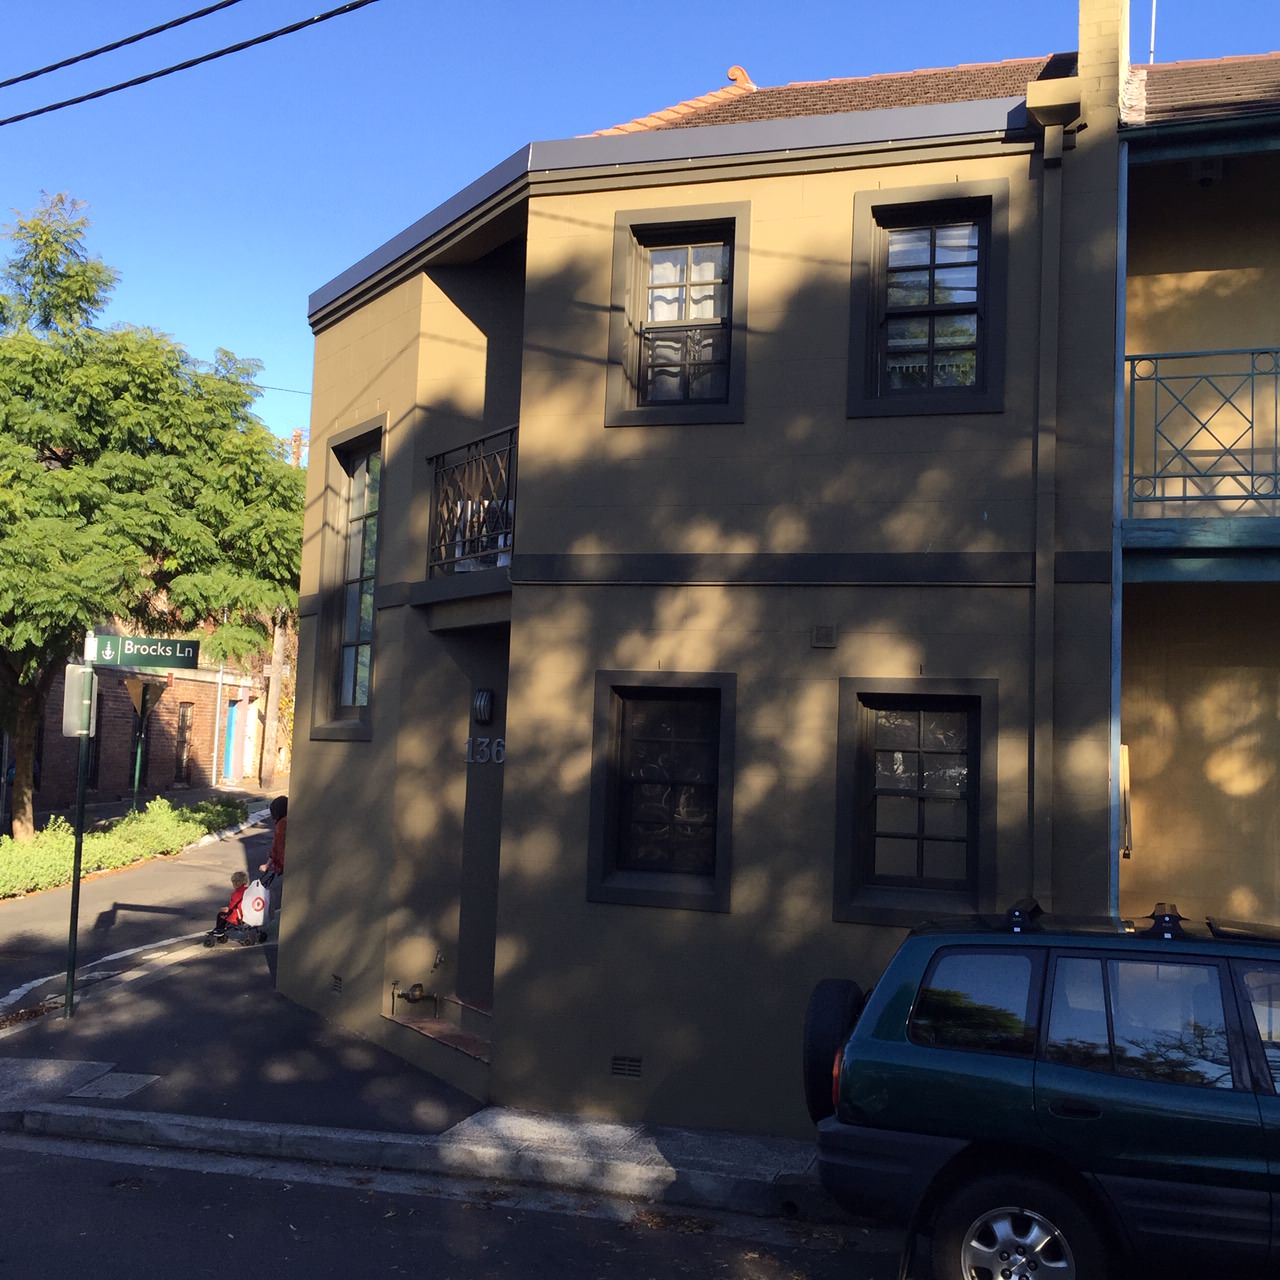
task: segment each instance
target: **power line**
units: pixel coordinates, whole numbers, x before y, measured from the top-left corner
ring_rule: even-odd
[[[258,383],[254,385],[260,390],[283,392],[299,395],[307,396],[309,397],[312,393],[300,390],[276,387]]]
[[[219,0],[219,2],[182,17],[167,22],[92,50],[0,82],[1,89],[25,82],[132,44],[203,17],[241,2],[241,0]]]
[[[2,119],[0,123],[1,127],[93,100],[167,76],[267,42],[302,29],[355,11],[375,2],[377,0],[352,0],[340,7],[236,44],[118,84]]]

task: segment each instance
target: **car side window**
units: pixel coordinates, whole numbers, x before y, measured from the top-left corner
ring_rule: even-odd
[[[1114,1069],[1107,1018],[1105,985],[1101,960],[1062,956],[1055,965],[1053,990],[1044,1055],[1048,1061],[1088,1069],[1110,1071]]]
[[[1114,1034],[1113,1044],[1118,1074],[1166,1082],[1222,1088],[1234,1087],[1218,969],[1207,965],[1159,962],[1110,960],[1107,965]]]
[[[951,951],[938,955],[920,990],[909,1024],[909,1035],[915,1042],[932,1046],[1030,1056],[1034,1048],[1033,963],[1026,953],[1003,950],[999,952]]]
[[[1280,1088],[1280,966],[1249,962],[1238,964],[1238,973],[1243,982],[1261,1041],[1264,1055],[1271,1075],[1273,1087]]]
[[[1234,1084],[1218,968],[1203,964],[1063,957],[1056,963],[1044,1055],[1048,1061],[1153,1081],[1231,1089]]]

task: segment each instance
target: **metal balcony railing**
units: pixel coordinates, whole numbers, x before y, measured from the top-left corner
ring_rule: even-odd
[[[1280,516],[1280,348],[1265,348],[1143,354],[1127,357],[1129,418],[1127,516],[1136,517]]]
[[[469,443],[435,458],[429,576],[469,572],[509,565],[513,546],[517,428],[512,427]]]

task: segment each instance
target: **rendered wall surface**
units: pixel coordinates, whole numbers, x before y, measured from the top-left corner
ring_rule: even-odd
[[[1132,858],[1121,863],[1122,911],[1133,916],[1147,915],[1156,901],[1174,901],[1185,916],[1215,915],[1280,924],[1280,658],[1273,640],[1280,622],[1280,600],[1274,584],[1151,584],[1126,587],[1123,722],[1130,760],[1134,844]]]

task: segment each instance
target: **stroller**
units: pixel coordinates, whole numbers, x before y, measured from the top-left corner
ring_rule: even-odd
[[[219,911],[215,928],[206,935],[203,944],[207,949],[234,939],[241,947],[265,943],[268,935],[265,928],[270,907],[269,887],[276,877],[269,871],[252,882],[240,883],[240,876],[247,882],[247,875],[242,872],[233,877],[233,893],[227,907]]]

